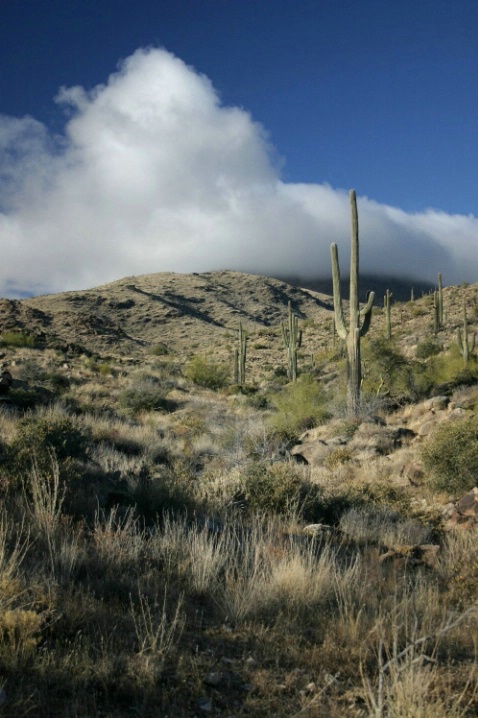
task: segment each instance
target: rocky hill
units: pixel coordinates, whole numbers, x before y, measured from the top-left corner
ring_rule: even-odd
[[[312,318],[317,320],[331,314],[332,305],[329,297],[306,289],[301,289],[272,278],[229,271],[188,275],[163,273],[126,278],[85,291],[75,291],[20,300],[0,300],[0,331],[21,330],[48,345],[77,347],[90,352],[107,351],[122,354],[129,354],[161,342],[179,352],[195,343],[205,347],[212,347],[225,332],[237,329],[241,321],[249,332],[280,325],[287,312],[289,300],[300,319]]]
[[[34,338],[39,345],[90,353],[108,353],[121,356],[142,353],[157,344],[163,344],[167,350],[183,355],[214,350],[221,356],[241,322],[250,336],[257,335],[274,355],[281,350],[280,325],[286,319],[288,301],[300,320],[313,329],[305,332],[303,353],[308,354],[331,345],[332,339],[333,302],[329,295],[298,287],[273,278],[230,271],[195,274],[160,273],[126,278],[85,291],[73,291],[19,300],[0,299],[0,332],[21,331]],[[413,353],[413,347],[427,336],[432,337],[433,319],[432,295],[426,294],[412,302],[397,302],[393,308],[392,321],[401,338],[402,349]],[[454,340],[457,328],[462,322],[462,302],[466,302],[471,330],[477,319],[478,285],[444,288],[446,325],[439,335],[445,349]],[[381,295],[377,292],[371,336],[383,334],[384,324]]]

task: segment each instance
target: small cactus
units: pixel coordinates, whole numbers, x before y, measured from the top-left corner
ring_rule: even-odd
[[[438,325],[439,329],[443,328],[444,324],[444,312],[443,291],[442,274],[438,272],[438,280],[437,303],[438,304],[437,311]]]
[[[245,382],[246,372],[247,339],[242,327],[242,322],[239,326],[238,348],[234,350],[234,383],[239,386],[244,386]]]
[[[384,303],[386,322],[386,335],[387,339],[391,339],[392,335],[391,312],[391,299],[393,295],[388,288],[384,297]]]
[[[436,289],[433,294],[433,298],[434,320],[433,327],[434,335],[438,333],[441,327],[440,320],[440,306],[439,293]]]
[[[463,314],[464,318],[463,325],[463,336],[459,326],[457,330],[457,344],[465,364],[467,364],[472,353],[473,353],[475,346],[475,334],[469,335],[465,302],[463,302]]]
[[[298,323],[298,318],[292,312],[291,302],[289,300],[288,307],[288,324],[287,328],[283,322],[282,325],[282,334],[285,345],[288,351],[288,376],[289,380],[294,382],[297,380],[298,372],[298,361],[297,350],[300,348],[302,340],[302,330],[299,330]]]

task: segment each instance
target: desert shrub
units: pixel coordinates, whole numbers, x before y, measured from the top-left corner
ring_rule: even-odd
[[[44,414],[31,414],[24,417],[18,422],[17,435],[9,447],[9,464],[14,474],[21,478],[30,471],[33,459],[37,463],[39,470],[49,472],[51,468],[52,454],[55,456],[61,469],[70,469],[73,460],[85,460],[87,456],[87,450],[91,440],[91,435],[88,429],[80,425],[76,419],[60,412],[51,411]]]
[[[247,395],[246,401],[247,405],[255,409],[260,410],[266,410],[270,408],[270,404],[266,395],[262,393],[254,393]]]
[[[115,374],[115,371],[111,364],[107,362],[103,362],[98,365],[98,371],[101,376],[110,376]]]
[[[24,410],[32,409],[39,404],[45,403],[46,397],[44,392],[33,389],[26,389],[19,387],[17,388],[11,389],[8,395],[9,401],[18,408]]]
[[[65,391],[70,388],[70,382],[69,378],[60,372],[54,371],[50,372],[45,372],[42,383],[58,393]]]
[[[325,463],[328,468],[332,469],[336,468],[342,464],[346,463],[352,460],[352,453],[351,449],[345,446],[337,446],[331,453],[327,458]]]
[[[148,350],[148,354],[152,355],[153,356],[165,356],[169,354],[169,350],[167,346],[163,343],[157,343],[159,344],[152,345]]]
[[[476,468],[478,464],[478,415],[474,413],[461,419],[449,421],[437,427],[422,449],[422,457],[425,468],[429,473],[429,483],[432,488],[449,492],[456,495],[471,489],[476,485]]]
[[[7,331],[3,332],[0,338],[0,345],[4,346],[15,347],[32,347],[36,344],[34,338],[23,332]]]
[[[306,520],[316,520],[321,513],[321,492],[318,486],[306,480],[298,467],[287,463],[280,463],[268,464],[264,462],[255,462],[249,464],[243,472],[242,481],[250,510],[253,514],[258,511],[273,514],[292,514],[301,516]]]
[[[426,375],[431,386],[435,385],[448,384],[451,386],[468,385],[478,382],[478,362],[475,357],[471,357],[469,361],[465,364],[457,346],[452,344],[449,351],[431,358],[426,367]]]
[[[364,380],[364,393],[373,392],[377,394],[382,392],[394,397],[399,396],[408,396],[411,392],[411,379],[412,369],[409,363],[393,341],[380,337],[365,343],[363,351],[364,370],[363,374]]]
[[[224,388],[229,382],[229,377],[230,371],[226,366],[208,359],[205,357],[195,356],[189,364],[186,370],[186,375],[191,381],[199,386],[216,390]]]
[[[122,391],[119,397],[119,402],[121,407],[133,413],[144,411],[156,411],[163,410],[168,411],[173,408],[173,403],[166,398],[167,389],[158,381],[153,378],[144,377],[132,382],[130,386]]]
[[[296,438],[306,430],[319,424],[328,418],[325,393],[319,384],[312,377],[305,375],[296,382],[288,385],[279,392],[271,396],[270,401],[277,411],[271,416],[270,423],[273,431],[284,438],[291,439]]]
[[[432,338],[428,338],[421,342],[417,345],[415,354],[418,359],[426,359],[430,357],[438,355],[441,351],[442,347],[439,342]]]

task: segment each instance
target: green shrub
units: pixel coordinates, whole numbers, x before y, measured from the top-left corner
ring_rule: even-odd
[[[19,387],[17,388],[13,388],[8,392],[8,401],[20,409],[25,410],[32,409],[39,404],[46,403],[46,399],[45,394],[40,391],[33,389]]]
[[[122,391],[119,397],[119,402],[121,407],[133,413],[144,411],[156,411],[163,410],[168,411],[173,408],[173,403],[166,398],[167,388],[151,377],[145,377],[132,382],[130,386]]]
[[[408,378],[410,367],[407,360],[393,341],[383,337],[365,342],[362,354],[364,365],[364,388],[376,392],[382,381],[387,391],[392,394],[402,394],[408,385]]]
[[[31,456],[33,453],[40,452],[47,448],[53,449],[58,460],[69,458],[86,459],[86,451],[91,439],[90,431],[79,424],[76,419],[66,414],[52,412],[38,416],[34,414],[26,416],[18,421],[18,432],[14,444],[16,451],[21,455]]]
[[[7,331],[2,333],[0,340],[0,345],[4,346],[17,347],[32,347],[36,344],[34,338],[23,332]]]
[[[322,507],[321,492],[318,486],[306,480],[298,468],[292,464],[282,463],[268,464],[264,462],[255,462],[248,465],[242,476],[242,480],[249,508],[253,513],[258,511],[273,514],[293,514],[302,516],[307,521],[317,520],[320,516]]]
[[[428,338],[422,342],[417,345],[415,354],[418,359],[426,359],[430,357],[438,355],[442,350],[442,348],[439,342],[432,338]]]
[[[288,385],[279,392],[271,396],[270,401],[277,411],[270,419],[271,426],[274,432],[287,439],[295,439],[306,430],[319,424],[328,418],[325,394],[318,382],[308,375],[304,375],[296,382]]]
[[[431,359],[427,364],[426,369],[426,374],[431,385],[435,385],[448,384],[452,386],[466,385],[475,384],[478,380],[478,362],[476,357],[472,356],[469,361],[465,364],[457,346],[458,345],[452,345],[447,353],[443,353]]]
[[[221,389],[228,385],[230,371],[225,365],[209,360],[205,357],[195,356],[189,364],[186,370],[186,376],[197,385],[215,390]]]
[[[51,372],[45,372],[43,379],[43,383],[54,391],[60,392],[69,389],[70,385],[70,380],[66,375],[56,371]]]
[[[154,345],[149,348],[148,353],[149,354],[153,356],[165,356],[169,354],[169,350],[167,346],[163,343],[159,343]]]
[[[478,452],[478,415],[474,413],[462,419],[451,420],[437,427],[424,446],[421,453],[425,468],[429,475],[429,483],[432,488],[449,492],[455,495],[471,490],[476,484],[477,480]]]
[[[57,460],[62,480],[78,477],[76,463],[87,459],[87,451],[91,441],[91,434],[87,429],[79,424],[75,418],[65,414],[52,412],[38,415],[34,413],[26,416],[18,421],[18,434],[8,448],[6,462],[10,475],[14,480],[26,484],[30,475],[33,461],[35,461],[40,472],[49,475],[52,467],[52,455]]]

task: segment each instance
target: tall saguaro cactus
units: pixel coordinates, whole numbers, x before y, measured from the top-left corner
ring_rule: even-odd
[[[438,320],[439,328],[443,328],[444,324],[444,312],[443,291],[443,287],[442,276],[441,271],[438,275],[438,292],[437,296],[438,300]]]
[[[298,326],[298,318],[292,312],[291,302],[289,300],[288,307],[288,328],[282,323],[282,332],[284,343],[288,351],[288,376],[289,380],[294,382],[297,380],[298,370],[298,361],[297,350],[300,348],[302,340],[302,332]]]
[[[468,326],[465,301],[463,304],[463,313],[464,317],[463,326],[463,336],[460,328],[457,329],[457,343],[465,364],[467,364],[472,353],[475,347],[475,334],[469,335],[468,330]]]
[[[392,336],[391,311],[391,302],[392,294],[388,288],[384,297],[384,303],[386,323],[386,337],[390,340]]]
[[[242,322],[239,326],[238,345],[238,349],[234,349],[234,383],[242,387],[245,383],[246,367],[247,341],[246,335],[242,327]]]
[[[340,338],[346,341],[347,351],[347,401],[349,413],[353,416],[358,416],[360,412],[361,370],[360,340],[367,332],[370,326],[375,293],[369,292],[366,305],[361,309],[359,303],[359,234],[357,204],[355,190],[350,190],[350,198],[352,222],[350,276],[349,317],[349,329],[346,326],[341,294],[340,271],[337,246],[334,242],[331,247],[333,282],[333,290],[335,321],[337,332]]]

